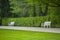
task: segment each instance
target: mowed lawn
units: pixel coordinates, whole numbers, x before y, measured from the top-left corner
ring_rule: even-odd
[[[60,33],[54,33],[42,32],[38,32],[28,31],[16,30],[4,29],[0,29],[0,40],[60,40]]]

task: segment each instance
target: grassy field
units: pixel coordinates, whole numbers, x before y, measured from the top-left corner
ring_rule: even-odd
[[[28,31],[16,30],[12,30],[4,29],[0,29],[0,40],[60,40],[60,34],[58,33],[53,33],[41,32],[36,32]]]

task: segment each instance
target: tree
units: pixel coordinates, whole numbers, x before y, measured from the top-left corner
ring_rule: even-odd
[[[40,2],[39,3],[39,16],[43,16],[42,6]]]
[[[44,4],[48,3],[50,7],[60,7],[60,0],[42,0],[43,4]]]
[[[0,0],[0,10],[1,8],[0,17],[0,25],[2,25],[2,22],[3,18],[9,17],[10,9],[9,0]]]
[[[36,14],[36,9],[35,5],[34,0],[33,1],[33,15],[35,18]]]
[[[39,16],[46,16],[48,13],[48,3],[46,3],[44,9],[46,10],[42,10],[43,8],[42,4],[44,3],[40,1],[38,1],[39,5]],[[44,12],[43,13],[43,11],[44,11]]]
[[[45,11],[43,15],[46,16],[48,13],[48,3],[46,3]]]

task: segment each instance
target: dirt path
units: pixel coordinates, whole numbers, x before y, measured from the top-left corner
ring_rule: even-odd
[[[49,32],[56,33],[60,33],[60,28],[46,28],[34,27],[24,27],[12,26],[0,26],[0,29],[9,29],[20,30],[24,30],[33,31],[44,32]]]

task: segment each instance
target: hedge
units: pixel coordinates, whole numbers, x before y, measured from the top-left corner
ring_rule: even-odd
[[[57,19],[57,22],[55,17],[54,20],[52,17],[48,16],[42,16],[44,17],[41,16],[39,17],[27,17],[15,18],[11,18],[3,19],[2,24],[4,26],[8,26],[9,23],[13,21],[15,22],[15,26],[26,26],[31,27],[32,26],[37,27],[41,27],[41,23],[42,23],[48,20],[49,18],[49,21],[53,22],[51,23],[51,27],[60,27],[60,24]],[[56,25],[56,23],[57,23],[57,24]]]

